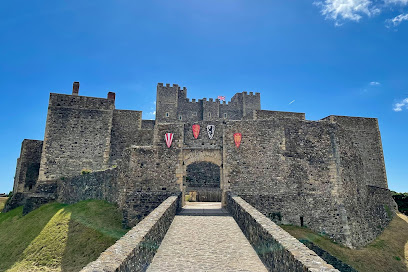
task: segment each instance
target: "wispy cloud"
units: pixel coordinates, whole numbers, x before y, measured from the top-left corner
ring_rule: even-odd
[[[408,98],[407,98],[403,99],[403,100],[399,102],[394,104],[393,110],[396,112],[400,112],[401,111],[405,108],[406,109],[408,109]]]
[[[380,13],[385,10],[393,10],[396,6],[401,7],[408,6],[408,0],[319,0],[312,3],[320,8],[321,13],[326,19],[334,21],[335,25],[339,26],[348,21],[359,22],[364,16],[368,17],[372,17]],[[387,19],[385,22],[386,27],[396,27],[402,22],[408,20],[408,13],[403,13],[393,18]]]
[[[381,85],[381,83],[376,81],[373,81],[369,83],[371,86],[376,86]]]
[[[404,5],[408,5],[408,0],[384,0],[384,3],[387,4],[391,4]]]
[[[372,1],[368,0],[325,0],[323,1],[318,1],[314,2],[315,5],[321,8],[321,13],[328,19],[334,20],[337,25],[341,25],[343,21],[349,20],[359,22],[363,15],[370,16],[378,14],[380,11],[377,7],[373,5]]]
[[[290,105],[296,101],[294,100],[293,100],[287,105]]]
[[[393,26],[395,27],[402,23],[403,21],[407,21],[408,19],[408,13],[404,13],[406,14],[401,14],[391,19],[387,19],[386,22],[386,26],[388,27]]]

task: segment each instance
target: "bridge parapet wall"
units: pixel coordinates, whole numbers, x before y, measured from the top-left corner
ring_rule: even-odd
[[[149,265],[153,258],[173,220],[180,205],[180,196],[171,196],[139,223],[113,245],[103,252],[97,260],[87,265],[81,272],[92,272],[101,271],[108,272],[113,271],[118,272],[141,271],[145,271]]]
[[[228,194],[227,199],[227,208],[255,250],[266,267],[271,271],[328,271],[332,272],[339,271],[328,264],[315,253],[309,249],[295,238],[286,232],[246,202],[241,198]]]

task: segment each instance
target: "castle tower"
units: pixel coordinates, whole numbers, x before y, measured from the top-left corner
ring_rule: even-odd
[[[174,122],[178,120],[177,112],[179,95],[179,87],[177,84],[173,84],[171,87],[170,84],[163,85],[163,83],[158,83],[157,87],[156,106],[156,121],[159,123],[163,123]]]

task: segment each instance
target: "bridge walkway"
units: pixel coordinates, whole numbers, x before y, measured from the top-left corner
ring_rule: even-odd
[[[195,203],[188,203],[174,219],[152,262],[146,271],[150,272],[163,271],[169,272],[178,271],[250,271],[262,272],[267,270],[235,221],[226,210],[221,208],[221,203],[211,202],[197,202]]]

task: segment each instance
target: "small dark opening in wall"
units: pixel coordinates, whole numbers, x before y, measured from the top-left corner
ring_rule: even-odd
[[[302,216],[300,216],[300,224],[302,228],[304,225],[304,217]]]

